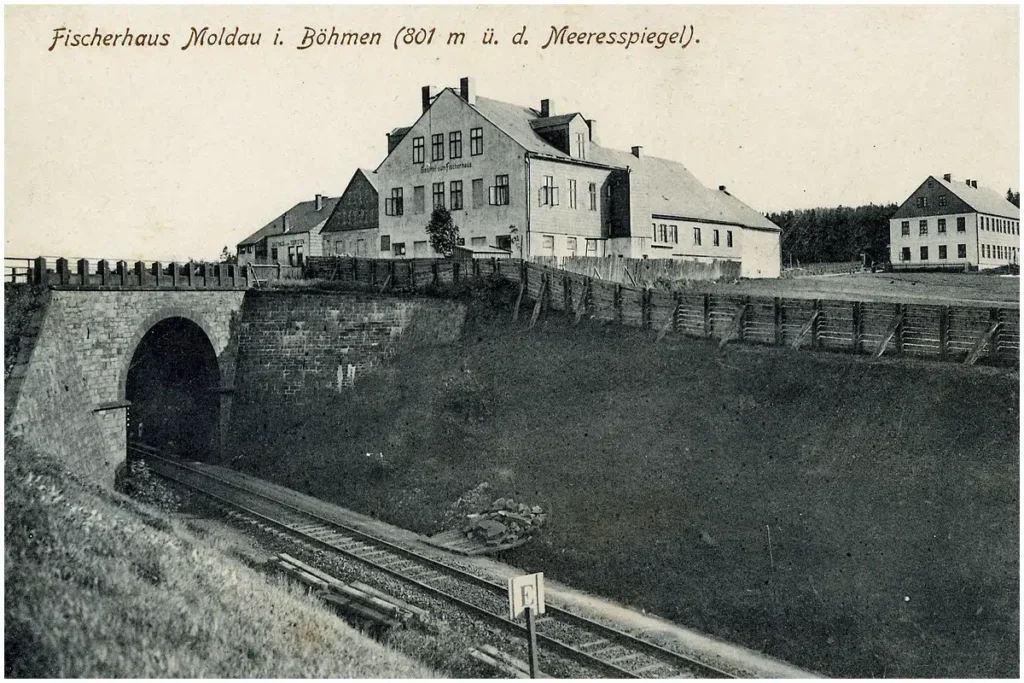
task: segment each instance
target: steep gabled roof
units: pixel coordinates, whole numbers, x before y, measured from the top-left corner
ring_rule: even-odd
[[[639,158],[628,152],[604,148],[592,142],[587,162],[642,173],[650,194],[651,213],[734,224],[752,228],[777,231],[781,229],[755,210],[729,194],[712,190],[704,186],[680,163],[655,157],[643,156]],[[539,111],[531,108],[478,96],[471,106],[529,153],[564,160],[570,163],[581,163],[552,145],[537,132],[561,125],[565,125],[581,114],[577,112],[542,118]],[[447,87],[457,98],[459,93]]]
[[[947,181],[942,178],[932,178],[958,197],[977,212],[1014,219],[1019,219],[1020,215],[1019,208],[1010,203],[1004,196],[993,190],[983,187],[976,188],[969,186],[964,182]]]
[[[245,239],[238,243],[238,247],[257,243],[267,237],[286,233],[284,227],[287,223],[287,234],[300,234],[312,231],[325,222],[332,212],[340,197],[323,197],[323,207],[317,212],[315,200],[300,202]]]
[[[379,192],[379,188],[378,184],[379,178],[376,173],[372,169],[364,168],[358,168],[357,171],[363,174],[373,189]]]

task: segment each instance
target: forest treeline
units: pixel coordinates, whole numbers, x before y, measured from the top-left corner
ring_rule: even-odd
[[[865,255],[868,263],[888,261],[889,249],[889,220],[898,208],[897,203],[882,205],[868,205],[853,207],[818,208],[769,213],[767,218],[782,228],[782,254],[784,267],[789,267],[791,263],[808,263],[858,261]]]

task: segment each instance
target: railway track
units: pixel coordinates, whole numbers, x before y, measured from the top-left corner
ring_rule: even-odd
[[[144,444],[131,444],[129,450],[142,457],[155,473],[206,496],[234,517],[247,519],[286,533],[310,544],[342,555],[411,585],[497,627],[525,637],[526,627],[507,618],[507,587],[350,527],[267,493],[247,487],[229,474],[212,473],[199,466],[164,456]],[[614,678],[733,678],[732,674],[566,610],[548,605],[544,617],[537,620],[537,639],[541,652],[555,654]]]

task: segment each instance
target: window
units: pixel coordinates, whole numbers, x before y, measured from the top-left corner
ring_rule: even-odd
[[[478,208],[484,204],[483,191],[483,179],[473,179],[471,183],[472,203],[473,208]]]
[[[911,251],[909,247],[903,247],[901,251],[900,258],[901,261],[911,261]]]
[[[958,244],[957,249],[957,254],[958,258],[966,258],[967,254],[967,244]]]
[[[457,159],[462,157],[462,135],[461,131],[454,131],[449,134],[449,157],[452,159]]]
[[[472,246],[486,246],[486,237],[472,237],[470,241]]]
[[[554,236],[546,235],[542,237],[542,248],[549,251],[553,253],[554,249]]]
[[[432,184],[433,206],[434,208],[443,207],[445,206],[445,194],[444,181],[440,182],[436,182]]]
[[[380,240],[380,251],[390,251],[391,248],[390,237],[389,235],[381,235]]]
[[[713,246],[717,247],[720,246],[720,232],[717,228],[713,232]]]
[[[413,188],[414,192],[414,201],[413,214],[421,214],[425,213],[425,186],[416,186]]]
[[[450,183],[450,208],[452,211],[463,210],[463,180],[452,180]]]
[[[727,231],[727,247],[731,248],[732,246],[733,248],[733,233],[730,229],[730,231]]]
[[[588,255],[597,253],[597,239],[586,239],[586,252]]]
[[[432,135],[432,161],[444,160],[444,135],[442,133]]]
[[[928,208],[928,197],[923,196],[917,198],[916,203],[917,208]]]
[[[667,241],[667,224],[658,224],[656,228],[655,241],[663,243]]]
[[[900,225],[900,235],[910,235],[910,221],[903,221]]]
[[[559,204],[558,192],[559,188],[554,185],[554,180],[553,176],[544,176],[544,184],[541,188],[540,197],[540,205],[553,207]]]
[[[946,219],[942,218],[937,219],[937,233],[946,233]]]
[[[495,244],[497,248],[502,250],[511,251],[512,248],[511,235],[500,235],[496,237]]]
[[[272,247],[271,250],[271,260],[273,263],[277,263],[278,259],[278,248],[276,247]]]
[[[941,261],[947,259],[947,245],[939,245],[938,250],[938,257]]]
[[[957,217],[957,232],[965,232],[966,230],[965,221],[965,217]]]
[[[390,216],[400,216],[404,214],[403,199],[403,188],[393,188],[391,192],[391,197],[386,198],[385,203],[385,215]]]
[[[576,133],[577,158],[582,159],[586,159],[585,137],[583,133]]]
[[[597,210],[597,196],[596,183],[589,183],[590,206],[590,210]]]
[[[471,144],[471,156],[481,155],[483,152],[483,133],[482,128],[471,128],[471,136],[470,140]]]
[[[392,250],[395,256],[404,256],[406,252],[405,245],[404,243],[394,243],[392,246]]]
[[[920,246],[920,261],[928,261],[928,246]]]
[[[295,246],[288,246],[288,266],[292,266],[296,265],[295,260]]]
[[[695,227],[693,230],[694,245],[700,246],[702,242],[701,233],[701,228]]]
[[[424,138],[420,136],[413,139],[413,163],[423,164],[424,160]]]
[[[928,223],[927,219],[919,220],[919,234],[924,235],[928,234]]]
[[[577,249],[577,237],[567,237],[567,249],[570,253],[571,256],[575,256]]]
[[[576,191],[577,185],[575,179],[569,179],[569,190],[570,208],[575,209],[577,208],[577,198]]]
[[[938,199],[938,204],[941,208],[942,207],[946,206],[947,203],[947,199],[945,195],[940,195]]]
[[[490,188],[489,195],[489,203],[492,205],[509,205],[509,178],[507,174],[505,175],[497,175],[495,178],[495,185]]]

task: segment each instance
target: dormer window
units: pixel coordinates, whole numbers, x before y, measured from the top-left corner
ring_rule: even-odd
[[[585,135],[582,133],[576,133],[577,158],[583,160],[587,159],[586,158]]]

